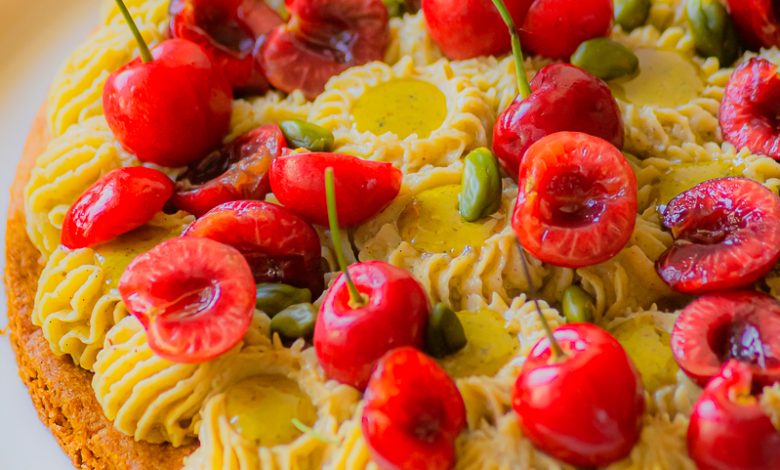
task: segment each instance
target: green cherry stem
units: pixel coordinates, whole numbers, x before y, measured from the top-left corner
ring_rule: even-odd
[[[139,46],[141,58],[144,63],[148,63],[153,61],[153,57],[148,46],[145,41],[123,0],[115,0],[118,7],[122,15],[126,21],[133,35]]]
[[[521,44],[516,26],[513,19],[506,6],[503,0],[491,0],[509,30],[517,77],[519,94],[522,99],[527,98],[532,93],[524,64],[524,57]]]
[[[328,167],[325,171],[325,183],[328,217],[332,240],[334,245],[334,249],[339,267],[345,276],[347,285],[350,295],[350,306],[356,308],[365,304],[364,298],[354,284],[349,273],[348,268],[343,252],[341,240],[341,231],[338,219],[337,206],[335,190],[334,171],[332,167]]]
[[[554,336],[553,331],[543,313],[542,309],[536,296],[536,289],[531,278],[530,271],[526,257],[527,256],[525,251],[520,245],[521,253],[522,253],[521,260],[525,276],[528,282],[530,294],[533,298],[534,305],[546,335],[551,346],[553,361],[557,361],[565,357],[566,355]]]

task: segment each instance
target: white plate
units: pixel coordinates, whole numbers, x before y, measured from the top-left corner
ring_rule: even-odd
[[[2,151],[0,162],[0,204],[2,208],[2,227],[5,227],[8,192],[28,129],[38,108],[44,99],[54,74],[68,55],[98,23],[100,0],[0,0],[0,52],[0,140]],[[7,336],[1,336],[0,342],[0,468],[6,470],[48,469],[55,470],[73,468],[45,426],[40,422],[25,388],[21,382]],[[6,306],[6,297],[3,289],[0,295],[0,305]],[[6,315],[0,315],[0,327],[7,324]],[[0,264],[4,270],[5,257],[0,255]],[[0,240],[4,252],[4,235]]]

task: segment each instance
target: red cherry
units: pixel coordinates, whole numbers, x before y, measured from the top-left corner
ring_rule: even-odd
[[[370,261],[351,265],[348,270],[359,292],[367,298],[365,305],[353,308],[350,304],[350,295],[345,276],[341,274],[330,287],[321,306],[314,334],[314,346],[320,362],[328,377],[362,390],[366,385],[377,361],[391,349],[403,346],[421,347],[430,313],[430,306],[424,289],[408,272],[381,261]]]
[[[318,235],[310,225],[284,208],[274,204],[262,201],[232,201],[216,207],[190,225],[185,232],[184,236],[209,238],[233,247],[239,250],[249,263],[256,282],[281,282],[303,288],[309,288],[315,298],[323,291],[324,283],[321,262],[321,250]]]
[[[387,9],[381,0],[286,0],[286,5],[291,17],[290,22],[272,31],[262,49],[261,56],[270,84],[287,93],[300,89],[308,99],[313,99],[322,92],[327,80],[350,67],[382,59],[389,38]]]
[[[568,60],[582,42],[594,38],[608,36],[611,30],[613,19],[613,0],[534,0],[519,29],[523,44],[533,53],[554,59]]]
[[[607,141],[586,134],[563,132],[545,137],[532,145],[520,166],[519,191],[512,221],[513,227],[523,247],[539,260],[558,266],[576,268],[594,265],[609,260],[624,248],[632,235],[637,211],[637,186],[635,174],[621,152]]]
[[[780,22],[777,15],[776,4],[773,0],[725,0],[731,17],[734,22],[742,41],[752,49],[769,48],[780,45]]]
[[[489,55],[499,55],[510,51],[510,36],[491,0],[423,0],[422,6],[429,34],[447,57],[453,60],[460,60]],[[533,0],[506,0],[506,6],[516,24],[520,25]]]
[[[682,370],[702,387],[718,374],[724,362],[734,359],[744,362],[759,383],[767,385],[780,381],[780,303],[772,297],[756,292],[737,292],[708,294],[690,303],[682,312],[676,321],[671,339],[671,346],[676,360]]]
[[[767,273],[780,258],[780,198],[759,183],[745,178],[722,178],[704,182],[679,195],[666,207],[663,219],[664,225],[671,230],[676,242],[657,260],[656,268],[661,278],[676,291],[687,293],[701,293],[736,288],[752,284]]]
[[[592,324],[569,324],[554,330],[554,337],[564,351],[565,357],[553,360],[550,340],[542,338],[532,349],[517,379],[513,392],[513,408],[519,417],[523,431],[537,448],[569,464],[581,467],[604,466],[628,455],[639,436],[645,404],[643,386],[638,373],[620,344],[605,331]]]
[[[233,248],[207,239],[190,237],[171,239],[139,256],[130,264],[120,280],[118,288],[124,302],[131,314],[138,318],[146,330],[149,345],[156,354],[171,361],[185,363],[203,362],[223,354],[241,341],[250,326],[255,306],[255,285],[250,268],[239,252]]]
[[[62,226],[61,243],[69,249],[85,248],[109,241],[147,223],[157,212],[161,211],[173,193],[173,183],[165,174],[157,170],[143,167],[128,167],[113,170],[102,177],[85,191],[67,211]]]
[[[202,158],[220,145],[229,128],[232,108],[232,93],[230,85],[219,70],[215,69],[207,53],[197,44],[181,39],[172,39],[163,42],[152,50],[153,60],[147,63],[137,58],[108,76],[103,93],[103,106],[106,120],[119,142],[142,161],[170,167],[184,166]]]
[[[219,150],[191,166],[179,179],[176,186],[177,191],[172,201],[177,208],[200,216],[222,203],[238,200],[262,199],[271,191],[268,175],[273,159],[282,153],[287,144],[280,127],[274,124],[257,128],[239,137]]]
[[[493,132],[493,148],[502,166],[510,176],[516,177],[519,165],[529,147],[543,137],[561,131],[581,132],[603,138],[619,148],[623,147],[624,133],[623,123],[618,105],[606,83],[578,67],[566,64],[555,64],[544,67],[531,82],[533,93],[527,98],[518,97],[498,118]]]
[[[724,366],[720,374],[709,383],[694,407],[688,431],[688,453],[700,470],[773,470],[780,469],[780,432],[774,428],[769,418],[757,403],[757,398],[751,395],[752,378],[750,367],[735,361],[731,361]]]
[[[736,68],[728,83],[720,110],[720,122],[725,140],[740,148],[748,148],[751,152],[763,154],[780,161],[780,120],[777,116],[780,111],[780,82],[777,65],[760,58],[754,58]]]
[[[466,427],[466,414],[464,401],[456,385],[438,363],[414,348],[406,347],[392,350],[379,361],[366,389],[364,397],[365,405],[362,414],[362,430],[364,438],[371,449],[373,459],[381,469],[412,469],[447,470],[453,467],[455,462],[455,440]]]
[[[347,155],[330,153],[304,153],[285,156],[275,159],[272,165],[270,176],[271,187],[275,196],[286,207],[309,222],[324,226],[328,226],[328,216],[326,200],[324,170],[330,166],[334,169],[339,222],[344,226],[349,227],[360,224],[378,213],[388,205],[399,193],[403,175],[400,170],[387,163],[371,161]]]
[[[262,0],[171,0],[169,11],[171,17],[170,30],[172,37],[186,39],[197,43],[210,53],[215,66],[223,71],[235,90],[250,93],[262,93],[268,89],[268,84],[259,61],[255,59],[254,53],[262,43],[269,32],[283,22],[279,15]]]

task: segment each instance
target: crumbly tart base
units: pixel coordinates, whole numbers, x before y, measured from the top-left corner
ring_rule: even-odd
[[[180,469],[184,458],[194,450],[194,446],[174,448],[169,445],[158,445],[139,442],[117,431],[103,413],[91,386],[92,374],[76,366],[66,357],[58,357],[51,350],[40,329],[34,326],[30,320],[38,280],[42,267],[40,254],[26,235],[23,192],[36,158],[45,148],[47,139],[45,122],[42,111],[36,118],[26,143],[11,190],[6,231],[6,261],[5,282],[8,299],[8,313],[11,343],[16,355],[20,376],[27,388],[41,420],[50,429],[76,468],[91,469]]]

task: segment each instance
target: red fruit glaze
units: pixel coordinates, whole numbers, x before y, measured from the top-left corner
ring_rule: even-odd
[[[348,270],[359,292],[367,297],[367,304],[357,308],[350,307],[350,297],[345,276],[341,274],[330,287],[320,308],[313,339],[316,352],[320,362],[328,377],[361,390],[365,388],[376,362],[391,349],[403,346],[421,347],[430,313],[430,305],[423,288],[408,272],[380,261],[370,261],[351,265]]]
[[[238,249],[248,262],[257,283],[280,282],[299,287],[310,288],[314,299],[323,291],[324,283],[321,262],[321,252],[319,239],[315,230],[307,223],[284,208],[271,203],[260,201],[233,201],[216,207],[190,225],[183,236],[210,238]]]
[[[130,313],[137,317],[146,329],[149,345],[156,354],[171,361],[185,363],[204,362],[225,353],[241,341],[250,326],[255,306],[255,285],[250,268],[238,250],[211,240],[190,237],[170,239],[136,258],[128,267],[119,282],[119,291]]]
[[[329,167],[333,168],[339,223],[344,227],[350,227],[361,223],[375,215],[387,206],[399,193],[403,176],[400,170],[387,163],[371,161],[347,155],[331,153],[304,153],[285,156],[275,159],[272,165],[270,176],[271,187],[274,194],[283,205],[309,222],[324,226],[328,225],[324,172]]]
[[[453,60],[462,60],[487,55],[501,55],[511,50],[510,37],[506,27],[491,0],[422,0],[422,6],[429,34],[447,57]],[[506,5],[516,24],[520,25],[533,0],[505,0]]]
[[[748,148],[751,152],[763,154],[780,161],[780,117],[780,79],[778,75],[778,66],[764,59],[754,58],[736,68],[729,80],[721,106],[719,118],[725,140],[740,148]]]
[[[177,191],[172,201],[177,208],[200,216],[222,203],[238,200],[264,199],[270,189],[268,174],[272,161],[286,149],[287,143],[279,126],[273,124],[257,128],[239,137],[219,150],[191,166],[179,179],[176,186]]]
[[[690,303],[682,312],[676,321],[671,338],[671,347],[678,365],[692,379],[703,387],[719,372],[726,361],[733,359],[743,362],[758,382],[767,385],[780,381],[780,303],[771,296],[752,291],[708,294]]]
[[[663,224],[672,231],[675,242],[657,261],[656,268],[662,279],[676,291],[687,293],[699,293],[738,288],[752,284],[769,271],[780,258],[780,197],[757,182],[746,178],[722,178],[704,182],[679,195],[669,203],[664,212]]]
[[[286,0],[285,4],[291,16],[290,22],[272,31],[261,51],[263,64],[271,85],[285,92],[301,90],[308,99],[313,99],[322,92],[328,79],[352,66],[382,59],[389,39],[387,9],[381,0]]]
[[[391,350],[379,361],[364,394],[365,404],[362,414],[362,430],[364,438],[371,449],[373,459],[381,469],[402,469],[447,470],[453,467],[455,462],[455,440],[466,427],[466,414],[464,401],[456,385],[437,362],[414,348],[405,347]]]
[[[85,248],[109,241],[147,223],[157,212],[161,211],[173,193],[173,183],[165,174],[157,170],[143,167],[128,167],[113,170],[102,177],[85,191],[67,211],[62,226],[61,243],[69,249]]]
[[[555,64],[544,67],[531,82],[533,93],[526,99],[518,98],[499,116],[493,131],[493,148],[502,166],[509,175],[516,178],[519,165],[528,148],[541,138],[559,131],[581,132],[603,138],[622,149],[624,138],[624,129],[619,107],[608,86],[601,80],[580,68],[566,64]]]
[[[197,44],[181,39],[171,39],[152,49],[153,61],[147,64],[137,58],[113,73],[107,79],[103,93],[103,109],[109,126],[122,146],[143,161],[170,167],[184,166],[202,158],[219,145],[229,128],[232,106],[232,92],[229,84],[220,71],[214,67],[207,53]]]
[[[769,418],[757,403],[757,397],[751,396],[751,386],[752,380],[750,368],[736,361],[731,361],[724,366],[721,373],[710,382],[694,406],[688,431],[688,452],[700,470],[773,470],[780,469],[780,432],[774,428]]]
[[[635,174],[621,152],[607,141],[581,133],[560,132],[541,139],[529,149],[520,167],[518,196],[512,219],[512,225],[523,247],[539,260],[558,266],[577,268],[594,265],[609,260],[624,248],[633,232],[637,210],[637,186]]]
[[[608,36],[612,27],[613,17],[613,0],[534,0],[519,29],[521,41],[526,48],[533,53],[554,59],[568,60],[582,42],[594,38]]]
[[[778,19],[776,7],[777,3],[772,0],[725,0],[731,17],[738,31],[741,40],[751,49],[770,48],[774,46],[780,46],[780,23]]]
[[[171,20],[170,27],[171,37],[183,38],[200,44],[211,56],[216,67],[224,73],[235,90],[250,93],[262,93],[268,89],[268,84],[260,63],[254,54],[270,31],[283,23],[279,15],[262,0],[172,0],[169,9]]]
[[[607,332],[592,324],[569,324],[554,330],[554,336],[567,356],[557,361],[553,360],[549,339],[543,338],[532,349],[513,388],[513,407],[520,419],[521,428],[537,448],[566,463],[580,467],[605,466],[628,455],[638,438],[645,406],[643,385],[638,373],[620,344]]]

